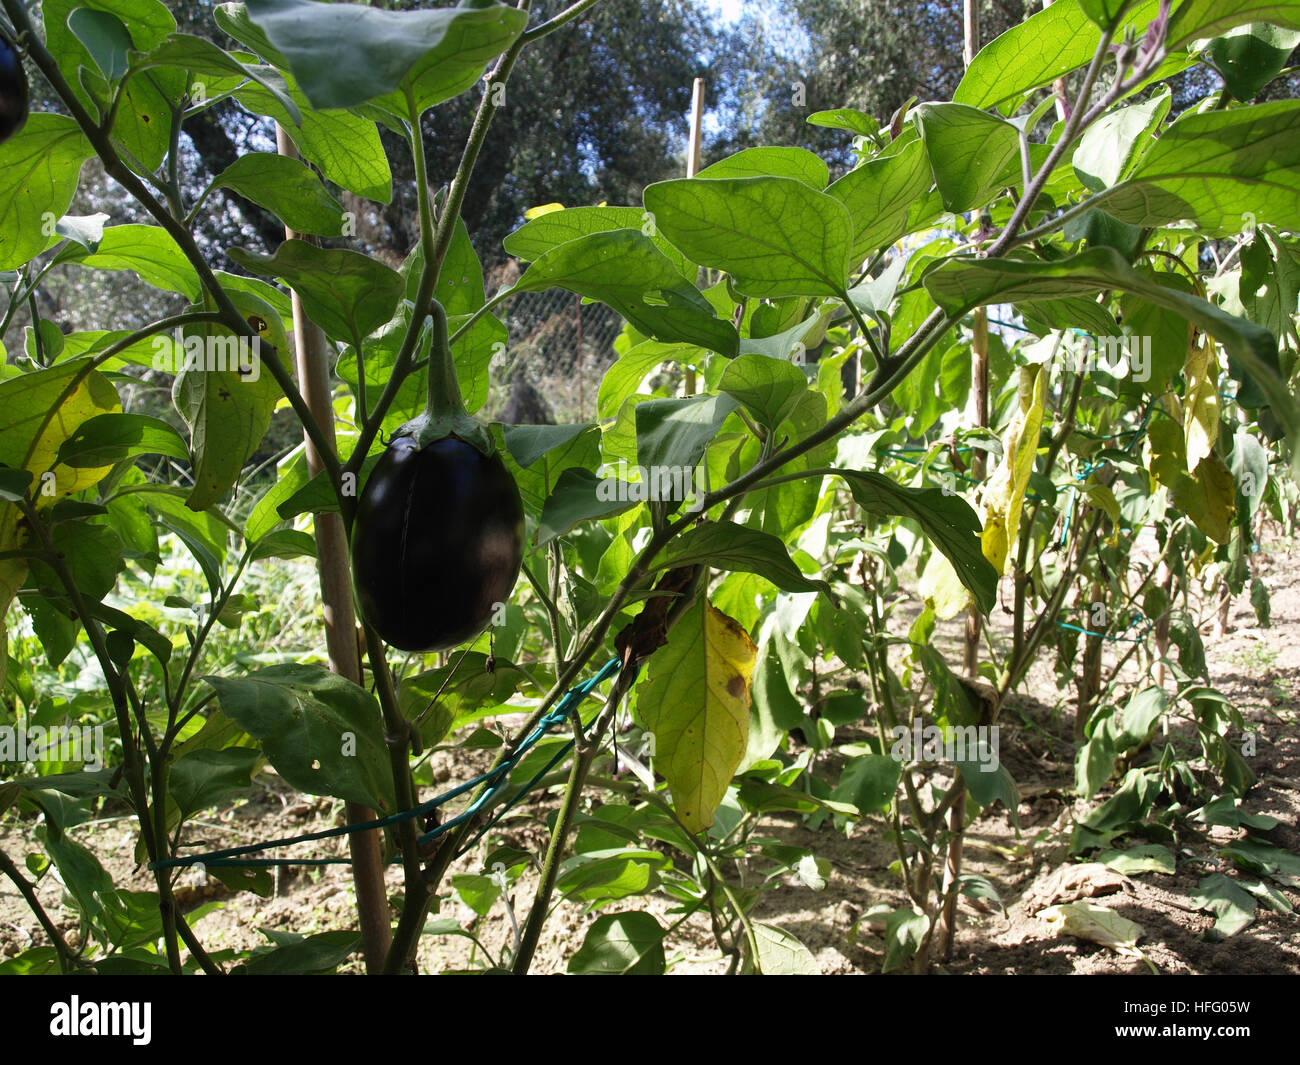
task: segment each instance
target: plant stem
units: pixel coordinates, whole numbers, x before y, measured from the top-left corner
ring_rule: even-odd
[[[78,958],[45,910],[36,893],[34,885],[26,879],[6,853],[0,848],[0,872],[4,873],[16,886],[49,938],[56,954],[61,972],[65,974],[72,972],[78,967]]]

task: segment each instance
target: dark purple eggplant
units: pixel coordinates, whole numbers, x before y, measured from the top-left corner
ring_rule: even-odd
[[[13,42],[4,31],[0,29],[0,144],[21,130],[27,121],[29,105],[29,89],[21,54]]]
[[[364,485],[353,522],[351,540],[353,576],[359,613],[389,645],[410,652],[430,652],[451,648],[476,636],[490,621],[495,604],[508,600],[521,568],[525,537],[524,513],[518,488],[485,428],[468,414],[464,406],[447,342],[445,315],[436,307],[433,351],[430,359],[428,407],[420,417],[398,429]]]

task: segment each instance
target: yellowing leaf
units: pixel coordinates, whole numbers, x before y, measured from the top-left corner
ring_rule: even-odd
[[[564,209],[564,205],[558,202],[551,203],[537,206],[526,209],[525,214],[525,219],[529,221],[547,214]]]
[[[961,582],[954,568],[945,555],[936,550],[931,555],[919,579],[919,596],[931,603],[936,617],[943,620],[950,619],[968,607],[972,601],[972,595]]]
[[[1156,418],[1149,425],[1147,431],[1147,468],[1155,479],[1170,489],[1174,505],[1208,536],[1220,544],[1228,541],[1235,512],[1236,485],[1231,472],[1218,454],[1210,454],[1197,463],[1194,473],[1187,473],[1184,435],[1170,419]]]
[[[1136,947],[1136,942],[1146,933],[1142,926],[1121,916],[1104,906],[1089,901],[1082,900],[1049,907],[1038,914],[1057,936],[1068,935],[1111,948],[1121,954],[1140,957],[1141,953]]]
[[[648,659],[645,678],[638,690],[638,710],[645,728],[655,736],[655,767],[668,782],[679,818],[693,833],[708,829],[747,748],[752,677],[756,655],[755,645],[737,622],[701,599],[683,615],[663,646]]]
[[[1183,408],[1183,423],[1186,448],[1186,469],[1193,473],[1202,461],[1211,454],[1218,435],[1220,418],[1220,400],[1217,382],[1219,367],[1213,341],[1207,336],[1199,346],[1189,348],[1184,368],[1186,387]]]
[[[1045,376],[1038,365],[1021,367],[1018,394],[1019,406],[1003,438],[1003,461],[989,481],[983,498],[984,526],[981,544],[984,555],[1000,575],[1005,572],[1011,545],[1017,537],[1026,489],[1036,456],[1044,406]]]
[[[29,490],[37,506],[46,506],[63,497],[94,485],[112,468],[72,468],[54,461],[60,446],[90,417],[121,410],[119,397],[109,381],[89,367],[89,360],[70,361],[50,369],[13,377],[0,384],[0,465],[31,471],[34,479]],[[25,559],[0,560],[0,686],[4,681],[7,664],[7,633],[3,618],[28,573]],[[21,549],[27,538],[18,504],[0,501],[0,553]],[[41,477],[53,472],[53,479]]]

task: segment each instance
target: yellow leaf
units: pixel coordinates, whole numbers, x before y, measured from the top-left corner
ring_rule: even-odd
[[[1140,957],[1141,953],[1136,947],[1136,943],[1146,933],[1142,926],[1121,916],[1108,908],[1086,900],[1047,907],[1038,915],[1057,936],[1068,935],[1111,948],[1121,954]]]
[[[949,560],[938,550],[932,552],[930,558],[919,579],[919,594],[922,599],[930,602],[936,617],[942,620],[950,619],[968,607],[972,601],[972,595],[961,582]]]
[[[689,609],[670,632],[667,644],[655,652],[646,663],[646,676],[638,688],[637,708],[645,728],[655,736],[655,767],[668,783],[679,818],[692,833],[708,829],[747,748],[751,683],[756,655],[755,644],[737,622],[702,599]]]
[[[1018,394],[1019,406],[1003,438],[1004,452],[1002,462],[988,483],[983,497],[984,529],[981,539],[982,552],[999,574],[1005,573],[1011,546],[1017,537],[1026,489],[1036,456],[1044,406],[1046,376],[1038,365],[1021,367]]]
[[[22,375],[0,382],[0,465],[31,471],[34,478],[29,491],[37,507],[49,506],[59,499],[96,484],[112,467],[75,468],[54,462],[60,446],[91,416],[120,411],[120,399],[109,380],[89,368],[87,359],[66,362],[53,368]],[[27,563],[22,559],[0,560],[0,686],[7,669],[7,633],[3,619],[27,573]],[[20,509],[16,503],[0,502],[0,552],[15,551],[27,540]]]
[[[1218,436],[1220,417],[1220,400],[1217,383],[1219,368],[1214,342],[1207,336],[1199,346],[1189,348],[1184,368],[1186,384],[1183,407],[1183,424],[1186,448],[1186,469],[1193,473],[1203,460],[1211,454]]]
[[[525,214],[525,219],[529,221],[547,214],[564,209],[564,205],[557,202],[537,206],[526,209]]]

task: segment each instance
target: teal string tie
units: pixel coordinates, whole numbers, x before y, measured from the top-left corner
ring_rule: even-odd
[[[601,683],[618,672],[621,660],[616,657],[609,660],[593,677],[570,689],[538,723],[509,758],[500,765],[410,809],[396,812],[377,819],[260,843],[222,849],[201,854],[149,862],[148,869],[164,869],[202,864],[206,867],[276,867],[351,864],[351,858],[251,858],[246,856],[274,849],[382,828],[427,815],[452,800],[484,784],[489,785],[461,814],[419,836],[419,843],[423,845],[476,815],[507,787],[510,774],[524,756],[552,729],[566,722],[575,708]],[[470,843],[457,854],[463,854],[516,804],[572,749],[574,740],[569,740],[555,757],[494,815]]]

